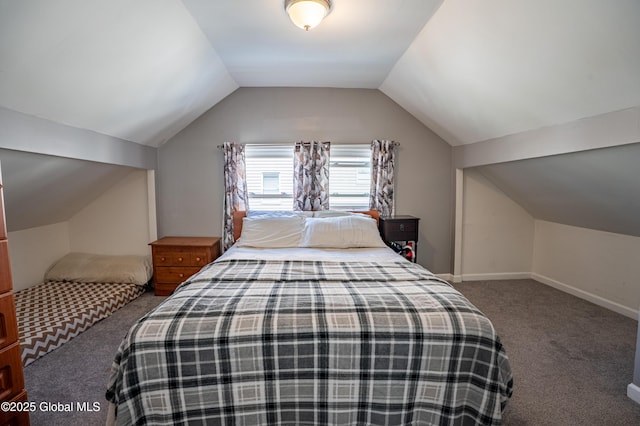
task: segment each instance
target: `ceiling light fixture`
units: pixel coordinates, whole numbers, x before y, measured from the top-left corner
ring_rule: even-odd
[[[329,13],[331,9],[331,0],[285,0],[285,9],[293,23],[297,26],[308,31],[318,25]]]

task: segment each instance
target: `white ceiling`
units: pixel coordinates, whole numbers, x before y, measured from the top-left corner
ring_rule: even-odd
[[[442,0],[334,0],[331,12],[319,26],[307,33],[292,24],[284,9],[284,0],[244,0],[240,1],[182,0],[197,22],[239,86],[263,87],[268,86],[378,88],[382,83],[393,66],[406,50],[439,5]]]
[[[477,169],[510,197],[527,210],[534,218],[569,225],[640,237],[640,169],[638,162],[640,155],[640,143],[561,155],[482,166]]]
[[[3,189],[6,213],[6,225],[9,232],[57,223],[66,221],[109,188],[134,170],[133,168],[60,157],[0,149],[0,161],[2,165]]]
[[[568,122],[640,105],[640,0],[535,0],[492,0],[488,1],[446,0],[418,36],[382,85],[381,90],[401,105],[452,145],[467,144]]]
[[[221,60],[182,3],[177,0],[30,0],[20,1],[0,0],[0,102],[2,106],[27,114],[139,143],[157,146],[179,131],[217,102],[237,88]]]
[[[158,146],[240,86],[289,86],[378,88],[453,145],[467,144],[619,110],[640,105],[640,1],[636,0],[489,0],[334,0],[334,9],[321,25],[307,34],[290,23],[283,10],[283,0],[20,0],[0,0],[0,107],[147,145]]]

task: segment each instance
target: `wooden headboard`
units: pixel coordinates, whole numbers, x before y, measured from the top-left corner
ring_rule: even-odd
[[[234,211],[233,216],[234,241],[238,240],[241,234],[243,221],[243,218],[246,217],[247,213],[246,211]],[[352,213],[359,213],[368,215],[375,219],[377,224],[379,223],[379,212],[376,210],[369,210],[365,211],[349,211]]]

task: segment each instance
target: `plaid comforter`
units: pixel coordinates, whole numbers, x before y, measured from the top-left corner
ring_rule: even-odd
[[[512,378],[508,359],[490,321],[454,289],[419,266],[405,261],[384,264],[367,262],[357,263],[296,261],[229,260],[212,263],[177,289],[176,293],[136,323],[125,338],[115,358],[106,399],[116,404],[117,424],[358,425],[500,424],[503,407],[512,393]]]

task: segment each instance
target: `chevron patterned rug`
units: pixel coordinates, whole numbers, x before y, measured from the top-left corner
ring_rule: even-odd
[[[26,366],[72,339],[102,319],[108,316],[145,292],[145,286],[125,283],[85,283],[52,281],[15,292],[16,311],[22,354],[23,365]]]

